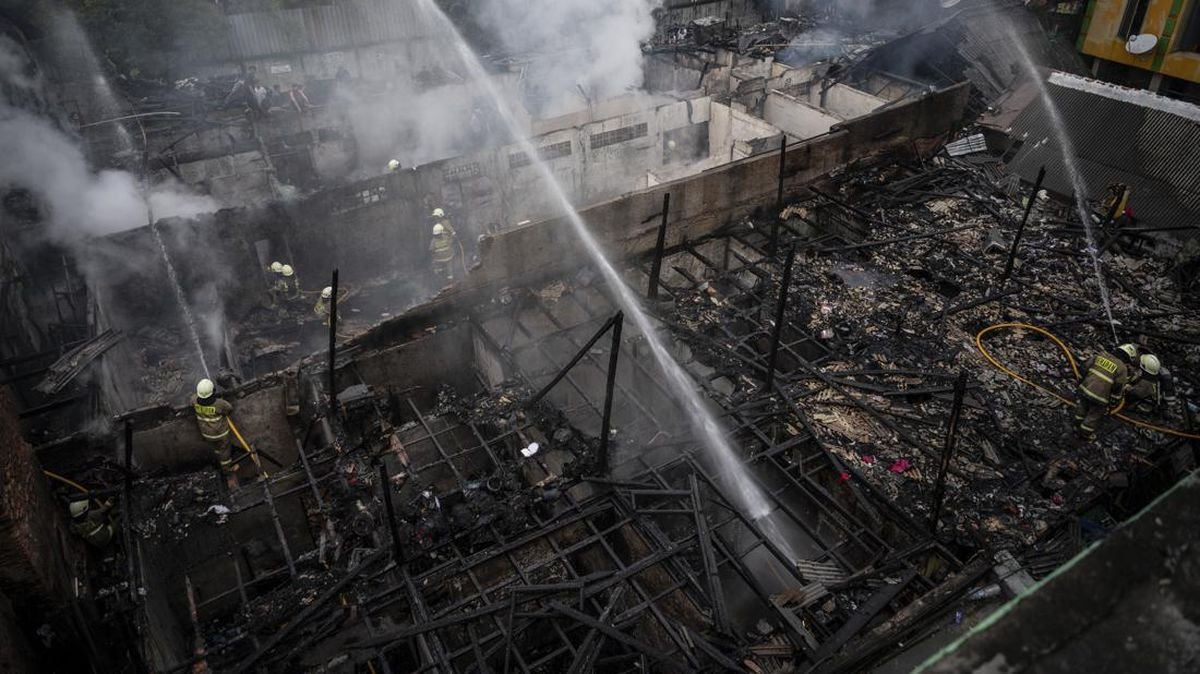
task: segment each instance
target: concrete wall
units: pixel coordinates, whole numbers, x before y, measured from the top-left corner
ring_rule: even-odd
[[[683,180],[667,183],[581,210],[580,214],[596,236],[617,259],[648,253],[654,245],[663,195],[669,191],[672,205],[667,238],[667,246],[704,237],[727,223],[749,215],[774,202],[779,170],[778,154],[766,153],[730,163]],[[784,164],[785,199],[804,193],[806,184],[834,170],[884,152],[905,151],[913,144],[936,139],[961,122],[970,92],[969,85],[963,84],[835,126],[828,135],[790,146]],[[433,315],[457,313],[456,307],[490,298],[497,287],[529,283],[583,264],[587,258],[569,224],[561,217],[517,228],[486,240],[481,248],[481,261],[468,277],[430,303],[383,324],[354,341],[363,345],[381,347],[397,339]]]
[[[814,87],[810,88],[808,104],[824,109],[828,113],[842,119],[852,119],[869,113],[888,102],[887,100],[839,83],[827,88],[822,94],[822,87]]]
[[[828,132],[832,126],[843,120],[828,114],[780,91],[773,91],[766,98],[764,109],[764,118],[779,129],[798,139],[809,139]]]

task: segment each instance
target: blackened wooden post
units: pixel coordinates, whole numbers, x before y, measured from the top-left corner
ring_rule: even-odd
[[[795,257],[796,247],[792,244],[787,256],[781,281],[771,342],[767,367],[767,376],[764,391],[769,394],[773,389],[773,384],[779,344],[781,339],[788,293],[790,288],[792,269]]]
[[[777,179],[777,198],[775,204],[775,213],[773,213],[769,249],[770,253],[774,255],[777,249],[778,239],[779,219],[783,208],[784,178],[786,151],[788,139],[785,133],[781,140],[779,156],[779,167]]]
[[[607,474],[608,469],[609,439],[610,433],[611,415],[623,323],[623,312],[618,312],[614,318],[607,379],[605,400],[603,410],[599,452],[597,458],[599,476]]]
[[[336,267],[332,273],[330,306],[329,311],[329,350],[328,357],[330,410],[337,410],[337,399],[335,377],[336,334],[338,319],[338,279],[339,273]]]
[[[999,282],[999,290],[1003,289],[1012,272],[1016,256],[1023,232],[1042,186],[1046,171],[1043,165],[1039,170],[1033,189],[1025,209],[1023,217],[1015,233],[1007,262]]]
[[[402,562],[404,558],[398,526],[393,504],[392,492],[390,480],[387,470],[386,464],[381,463],[379,467],[379,475],[381,488],[383,492],[389,527],[392,539],[394,554],[394,561],[398,564]]]
[[[131,420],[126,420],[124,426],[124,438],[125,450],[124,463],[125,481],[124,486],[126,497],[126,505],[128,502],[128,495],[132,487],[133,426]]]
[[[658,231],[654,258],[651,269],[647,297],[651,300],[656,300],[658,296],[658,290],[660,279],[661,267],[664,254],[666,232],[670,206],[670,193],[664,193],[661,222]]]
[[[932,532],[936,534],[940,523],[940,516],[944,500],[946,477],[954,456],[957,444],[957,431],[965,393],[967,378],[967,371],[962,371],[957,379],[954,390],[954,397],[947,428],[946,436],[935,487],[931,526]]]

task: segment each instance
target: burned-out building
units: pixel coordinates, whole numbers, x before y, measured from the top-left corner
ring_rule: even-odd
[[[1113,627],[1086,601],[1066,612],[1084,622],[1087,639],[1048,619],[1043,657],[1014,646],[1035,622],[1158,531],[1166,547],[1120,591],[1132,614],[1172,623],[1171,639],[1133,628],[1121,634],[1167,667],[1187,660],[1195,555],[1184,542],[1187,516],[1162,516],[1164,505],[1186,499],[1195,462],[1194,393],[1200,331],[1186,229],[1126,218],[1096,185],[1070,182],[1064,148],[1090,163],[1089,128],[1049,143],[1045,109],[1071,106],[1084,78],[1031,64],[1074,70],[1022,2],[931,3],[904,12],[887,3],[637,2],[634,85],[613,87],[627,62],[580,47],[598,65],[561,88],[554,74],[578,66],[566,44],[522,44],[461,6],[443,14],[430,0],[222,4],[223,40],[192,51],[171,83],[108,72],[85,42],[65,57],[54,50],[79,24],[21,14],[6,31],[5,114],[36,143],[4,142],[14,156],[31,157],[26,177],[5,173],[2,274],[0,552],[0,661],[17,670],[345,672],[817,671],[976,671],[992,658],[1068,667]],[[1092,441],[1072,431],[1079,380],[1117,338],[1155,355],[1164,368],[1161,402],[1115,405]],[[234,408],[227,418],[235,479],[221,471],[191,396],[203,378]],[[603,17],[563,1],[543,21],[582,17],[620,52]],[[435,227],[453,229],[450,269],[435,267]],[[88,504],[112,541],[80,534],[79,504]],[[1157,190],[1149,180],[1122,194],[1134,211]],[[1141,606],[1135,588],[1154,585],[1167,608]],[[1186,172],[1156,171],[1155,180],[1187,191]],[[1143,102],[1145,135],[1165,112]],[[77,184],[77,213],[55,184]],[[1106,89],[1109,105],[1137,103]]]

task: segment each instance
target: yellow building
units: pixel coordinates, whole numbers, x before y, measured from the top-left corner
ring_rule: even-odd
[[[1096,76],[1123,84],[1149,88],[1156,91],[1166,89],[1165,93],[1186,93],[1190,97],[1197,91],[1193,84],[1200,83],[1200,0],[1090,0],[1080,34],[1078,47],[1083,54],[1095,57],[1093,72]]]

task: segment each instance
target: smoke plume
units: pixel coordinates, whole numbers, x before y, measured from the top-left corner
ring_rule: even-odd
[[[481,5],[479,23],[492,31],[511,55],[529,59],[525,77],[526,94],[531,110],[539,116],[546,117],[584,107],[589,103],[641,88],[643,80],[643,56],[641,45],[652,37],[655,29],[654,10],[661,6],[661,0],[611,0],[604,2],[589,0],[488,0]]]
[[[0,37],[0,157],[0,190],[24,189],[34,197],[49,234],[54,240],[69,241],[84,236],[101,236],[148,224],[151,209],[155,218],[215,211],[218,205],[210,198],[190,194],[180,185],[162,184],[149,188],[145,198],[136,178],[128,172],[108,169],[93,171],[79,143],[48,112],[41,79],[20,46],[8,37]]]

